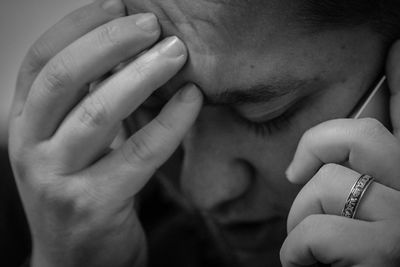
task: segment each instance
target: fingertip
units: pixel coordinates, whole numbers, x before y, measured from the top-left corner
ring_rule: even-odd
[[[300,171],[298,167],[297,168],[293,161],[288,167],[285,172],[286,177],[289,182],[293,184],[298,185],[304,184],[299,173]]]
[[[287,180],[292,183],[295,183],[295,179],[294,175],[293,164],[291,163],[286,170],[285,173]]]
[[[101,1],[100,4],[101,8],[111,15],[126,15],[126,8],[122,0],[104,0],[106,1]]]
[[[203,97],[203,96],[200,90],[196,85],[192,84],[187,84],[189,85],[184,86],[178,94],[178,96],[179,100],[186,103],[190,103],[202,101]]]
[[[146,32],[148,32],[152,34],[156,34],[159,35],[160,33],[160,26],[157,17],[152,13],[140,13],[142,14],[138,14],[134,15],[134,16],[136,20],[136,25],[141,29]]]

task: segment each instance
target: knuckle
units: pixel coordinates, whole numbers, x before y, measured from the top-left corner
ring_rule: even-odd
[[[331,180],[330,178],[334,176],[335,176],[335,174],[339,172],[341,168],[341,166],[333,163],[330,163],[323,165],[318,171],[314,177],[313,181],[321,186],[327,185]]]
[[[35,153],[38,152],[32,146],[27,144],[19,138],[10,139],[8,153],[10,163],[12,167],[15,178],[21,181],[26,181],[33,175],[32,166],[31,168],[32,163],[32,159],[38,160],[39,156]]]
[[[148,162],[152,160],[154,156],[153,152],[150,146],[145,140],[144,138],[130,138],[128,141],[128,145],[124,147],[123,151],[123,155],[126,161],[131,164],[135,164],[144,162]]]
[[[313,241],[310,234],[310,229],[313,229],[313,231],[317,231],[318,228],[316,227],[319,227],[317,223],[317,219],[316,215],[311,215],[303,219],[303,221],[298,224],[295,230],[297,231],[298,235],[304,237],[302,241],[304,245],[312,245]]]
[[[9,159],[11,163],[17,163],[24,162],[23,158],[24,158],[23,148],[18,145],[16,146],[10,143],[9,142],[9,146],[8,153]],[[13,143],[15,143],[14,140]]]
[[[84,103],[80,106],[78,114],[78,119],[80,123],[88,127],[97,127],[105,125],[109,122],[109,113],[105,103],[99,96],[92,95],[88,97]]]
[[[49,154],[47,150],[48,148],[44,146],[40,147],[26,146],[27,147],[14,148],[9,153],[10,162],[12,166],[15,178],[19,181],[24,184],[28,184],[34,187],[39,187],[39,189],[42,184],[47,185],[47,180],[51,180],[55,172],[53,168],[56,164],[53,158],[53,154]]]
[[[74,29],[79,29],[86,28],[90,18],[94,16],[91,13],[90,9],[86,8],[82,8],[73,12],[64,19],[66,20],[65,23],[67,25],[72,25],[70,26]]]
[[[71,70],[73,67],[73,62],[72,57],[67,54],[69,53],[65,53],[60,55],[49,62],[44,73],[42,81],[45,89],[50,92],[57,92],[62,89],[68,84],[72,83],[73,79],[71,74]]]
[[[348,231],[349,229],[347,225],[342,223],[344,222],[340,219],[338,220],[336,217],[327,215],[318,214],[314,214],[305,218],[301,224],[300,222],[300,231],[302,231],[305,239],[304,242],[309,248],[318,247],[322,244],[329,242],[333,239],[339,236],[343,236],[348,235]]]
[[[323,238],[330,238],[332,235],[333,230],[334,226],[330,224],[330,227],[324,227],[328,224],[327,220],[323,221],[323,217],[324,216],[315,214],[307,217],[300,223],[298,227],[298,231],[300,231],[305,238],[304,243],[311,247],[315,247],[320,240],[316,239],[314,234],[311,233],[319,233],[323,232],[327,235]]]
[[[49,204],[57,206],[62,206],[69,201],[65,195],[65,191],[62,191],[61,188],[62,186],[56,184],[46,179],[46,181],[45,179],[38,181],[38,182],[36,186],[36,194],[41,203]]]
[[[158,117],[157,116],[154,120],[154,122],[156,126],[156,128],[160,129],[163,133],[167,133],[172,131],[174,130],[174,126],[173,126],[172,122],[171,122],[167,120],[163,120]]]
[[[380,137],[387,132],[387,130],[383,124],[381,122],[374,118],[364,118],[359,120],[360,130],[362,135],[375,139]]]
[[[121,38],[123,37],[122,30],[120,23],[118,21],[114,21],[107,24],[100,28],[99,27],[98,37],[98,41],[101,46],[109,46],[114,47],[119,45],[123,42]]]
[[[311,229],[315,229],[319,227],[318,224],[318,220],[319,216],[315,215],[311,215],[307,217],[299,224],[298,229],[299,227],[299,231],[301,231],[305,233],[309,231]]]
[[[318,129],[320,125],[317,125],[305,131],[300,140],[298,146],[300,150],[300,148],[305,149],[307,149],[308,146],[313,143],[313,141],[317,139],[317,129]]]
[[[140,60],[140,62],[136,61],[132,62],[131,65],[133,72],[138,79],[141,80],[145,80],[148,78],[149,74],[149,63],[148,61]]]
[[[27,179],[28,173],[27,168],[28,170],[28,164],[27,164],[25,159],[21,153],[17,151],[13,150],[14,151],[10,151],[9,154],[10,162],[13,168],[13,172],[15,176],[15,178],[21,181],[25,181]]]
[[[29,49],[24,62],[23,69],[32,72],[38,71],[40,69],[46,64],[49,59],[49,55],[53,54],[52,53],[52,50],[49,44],[43,40],[39,40]]]
[[[15,137],[11,135],[8,141],[8,154],[11,162],[15,161],[20,160],[23,155],[24,155],[23,151],[24,147],[25,147],[23,138],[13,138]]]
[[[339,179],[343,176],[337,174],[340,170],[341,166],[332,163],[323,165],[310,182],[309,188],[313,196],[318,202],[324,213],[327,213],[327,210],[330,205],[332,197],[332,188],[335,188],[335,183],[340,183]]]
[[[315,135],[314,133],[315,133],[316,126],[315,126],[311,128],[307,130],[306,130],[302,137],[301,141],[304,142],[306,142],[310,140],[313,140]]]
[[[54,181],[48,180],[40,184],[37,195],[41,203],[47,206],[49,210],[53,211],[57,218],[71,219],[78,216],[82,218],[82,215],[87,214],[92,210],[95,204],[90,195],[86,184],[83,179],[79,181],[76,179],[72,179],[67,182],[58,180]]]

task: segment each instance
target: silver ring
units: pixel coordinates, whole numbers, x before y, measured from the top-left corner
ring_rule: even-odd
[[[358,179],[353,186],[347,199],[344,207],[341,213],[341,217],[342,216],[353,219],[355,216],[360,202],[366,191],[373,181],[374,179],[373,177],[369,175],[363,174]]]

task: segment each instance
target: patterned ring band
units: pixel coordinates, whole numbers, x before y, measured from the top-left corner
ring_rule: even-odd
[[[340,215],[349,218],[354,218],[356,214],[360,202],[366,191],[374,179],[373,177],[365,174],[362,174],[358,179],[353,186],[347,199],[344,207]]]

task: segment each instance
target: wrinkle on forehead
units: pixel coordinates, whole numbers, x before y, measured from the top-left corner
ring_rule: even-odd
[[[154,0],[123,0],[127,6],[129,14],[148,12],[154,13],[159,18],[163,36],[168,36],[175,35],[182,39],[191,48],[192,52],[197,52],[203,54],[211,54],[217,51],[221,43],[223,38],[218,30],[218,15],[220,8],[220,4],[208,3],[203,0],[198,1]]]
[[[159,19],[165,36],[172,35],[176,35],[181,38],[187,43],[192,43],[192,48],[212,54],[221,53],[235,53],[241,48],[247,47],[255,48],[255,45],[259,45],[272,35],[277,33],[288,32],[289,27],[287,22],[293,12],[291,6],[293,1],[289,1],[284,7],[282,3],[287,1],[269,0],[124,0],[128,8],[130,13],[149,12],[155,13]]]
[[[148,12],[154,13],[159,19],[162,29],[162,37],[175,35],[182,39],[188,48],[189,58],[185,66],[164,88],[176,89],[187,82],[193,82],[205,91],[216,91],[220,89],[237,85],[239,80],[240,84],[251,82],[256,75],[254,71],[263,72],[262,77],[265,77],[266,67],[264,58],[270,58],[269,54],[277,54],[273,51],[281,51],[288,41],[288,36],[297,30],[286,22],[291,11],[289,5],[283,6],[287,2],[297,2],[282,0],[123,0],[128,8],[129,14]],[[269,63],[269,68],[273,68],[273,63]],[[248,1],[252,5],[245,5]],[[262,7],[256,4],[261,3]]]

